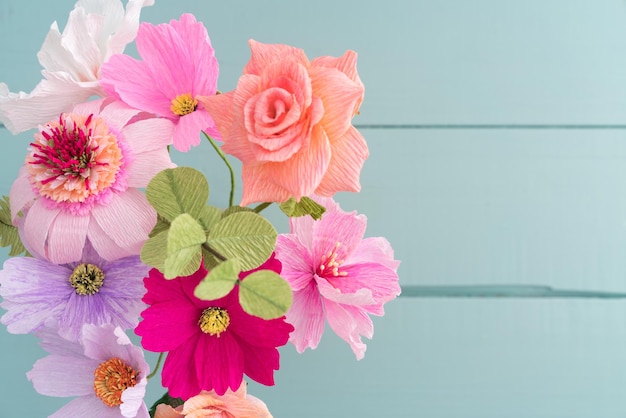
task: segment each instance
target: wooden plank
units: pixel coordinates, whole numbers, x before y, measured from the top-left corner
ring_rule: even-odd
[[[249,55],[247,40],[253,38],[265,42],[287,43],[304,48],[309,56],[338,55],[349,48],[359,52],[359,69],[366,86],[366,98],[358,122],[365,124],[450,123],[626,123],[624,100],[626,96],[626,20],[624,3],[606,0],[590,2],[546,1],[536,0],[516,3],[487,0],[468,2],[433,1],[389,1],[382,3],[322,0],[313,7],[296,6],[287,0],[264,2],[229,1],[219,2],[181,0],[174,2],[159,1],[143,13],[143,20],[158,23],[177,18],[183,12],[192,12],[208,26],[221,66],[220,89],[232,89]],[[57,18],[62,28],[74,0],[31,3],[18,0],[4,0],[0,6],[0,48],[8,58],[0,62],[0,80],[8,82],[11,88],[30,91],[40,77],[35,55],[52,21]]]

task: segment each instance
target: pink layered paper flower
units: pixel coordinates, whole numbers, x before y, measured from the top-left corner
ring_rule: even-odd
[[[250,40],[252,54],[235,90],[225,94],[200,99],[214,119],[224,141],[223,150],[242,160],[243,192],[241,205],[262,201],[283,202],[293,197],[297,200],[314,193],[324,196],[331,196],[340,191],[360,191],[359,177],[362,166],[368,155],[368,148],[362,135],[352,126],[351,121],[363,99],[364,89],[356,70],[357,53],[348,50],[342,57],[320,57],[310,62],[302,50],[285,45],[269,45]]]
[[[80,260],[87,239],[102,258],[112,260],[132,255],[137,255],[156,222],[156,213],[140,188],[145,188],[153,176],[163,169],[174,167],[167,150],[173,127],[168,120],[151,118],[119,102],[101,99],[76,106],[73,110],[41,127],[30,147],[25,163],[11,189],[10,198],[12,220],[18,228],[23,242],[31,253],[57,264],[69,263]]]
[[[244,374],[263,385],[274,385],[273,371],[279,369],[279,354],[277,347],[286,344],[293,327],[285,322],[284,317],[271,320],[266,320],[250,315],[243,311],[238,299],[239,287],[237,286],[224,298],[208,301],[198,299],[194,295],[194,290],[207,273],[202,265],[197,272],[190,276],[168,280],[156,269],[152,269],[144,282],[147,292],[142,301],[150,305],[142,314],[143,319],[136,328],[135,333],[142,337],[142,346],[148,350],[158,352],[169,352],[162,371],[162,382],[171,396],[188,399],[204,390],[213,390],[219,395],[225,394],[227,390],[239,388]],[[258,268],[280,272],[280,264],[273,256]],[[240,275],[241,280],[252,271]]]
[[[173,141],[175,148],[180,151],[188,151],[191,147],[199,144],[201,131],[206,131],[210,136],[219,137],[212,118],[198,101],[197,96],[210,96],[216,94],[218,73],[218,64],[205,27],[190,14],[183,14],[179,21],[173,20],[168,24],[153,25],[146,23],[141,24],[136,40],[137,48],[143,62],[126,55],[115,55],[102,66],[102,86],[107,93],[118,97],[130,106],[170,119],[176,124]]]
[[[313,349],[317,347],[324,331],[324,316],[335,333],[349,343],[358,360],[363,358],[366,348],[360,337],[372,338],[373,324],[369,315],[384,315],[383,305],[400,294],[397,271],[399,264],[388,241],[381,237],[363,238],[367,221],[365,215],[344,212],[331,198],[314,198],[327,210],[318,222],[307,216],[290,219],[290,234],[280,234],[277,239],[276,256],[283,265],[281,276],[289,282],[294,294],[293,305],[287,313],[287,321],[296,327],[290,338],[300,354],[308,347]]]
[[[44,395],[56,397],[76,397],[53,414],[49,418],[89,417],[106,418],[149,418],[149,413],[144,401],[149,367],[144,358],[143,351],[140,347],[133,345],[128,337],[120,328],[109,325],[83,325],[81,340],[77,342],[65,340],[58,335],[53,328],[46,328],[37,333],[41,340],[41,346],[50,354],[37,361],[27,375],[37,392]]]
[[[31,93],[12,93],[6,84],[0,82],[0,121],[14,134],[36,127],[71,109],[74,105],[87,101],[90,97],[104,95],[99,82],[101,64],[113,54],[122,53],[126,45],[133,40],[138,30],[141,8],[154,4],[154,0],[128,0],[125,10],[121,0],[80,0],[76,4],[62,33],[54,22],[37,56],[43,68],[42,73],[44,77]]]
[[[171,406],[164,404],[157,405],[155,418],[179,418],[183,417],[196,418],[273,418],[264,402],[253,396],[246,394],[246,383],[242,382],[241,386],[234,392],[229,389],[224,395],[217,395],[215,391],[204,391],[197,395],[189,399],[182,405],[174,409]]]

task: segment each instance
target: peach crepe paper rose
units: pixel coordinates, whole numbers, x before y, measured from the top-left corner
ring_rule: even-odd
[[[220,396],[213,391],[203,391],[199,394],[189,399],[182,405],[175,409],[168,405],[164,404],[158,405],[156,409],[155,418],[178,418],[182,417],[193,418],[273,418],[264,402],[253,396],[246,394],[246,384],[245,381],[235,393],[229,389],[224,395]]]
[[[213,117],[224,141],[223,150],[242,161],[243,192],[241,206],[255,202],[284,202],[292,197],[296,199],[313,194],[329,197],[340,191],[360,191],[359,175],[368,153],[367,145],[361,134],[351,124],[352,117],[357,113],[364,94],[364,88],[356,69],[357,54],[351,50],[338,58],[325,56],[309,61],[303,50],[282,44],[265,44],[250,40],[251,56],[234,91],[215,96],[203,97],[198,99]]]

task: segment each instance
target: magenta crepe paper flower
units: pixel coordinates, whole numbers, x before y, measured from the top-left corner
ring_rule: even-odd
[[[127,257],[114,261],[105,261],[87,245],[83,256],[79,262],[62,265],[53,264],[46,260],[29,257],[14,257],[6,260],[0,274],[0,295],[3,300],[0,306],[9,311],[2,316],[1,321],[11,333],[30,333],[39,329],[51,318],[56,320],[59,333],[66,339],[79,340],[83,324],[92,324],[97,325],[110,324],[126,329],[134,328],[138,323],[140,312],[146,307],[141,300],[145,292],[142,280],[150,269],[136,256]]]
[[[53,23],[37,56],[43,69],[42,73],[44,77],[30,93],[21,92],[17,93],[10,92],[6,84],[0,82],[0,121],[14,134],[36,127],[71,109],[74,105],[86,101],[92,96],[103,96],[103,91],[99,82],[101,64],[114,54],[122,53],[126,45],[134,39],[138,29],[141,9],[154,4],[154,0],[128,0],[125,10],[121,0],[79,0],[70,14],[63,32],[59,31],[57,22]]]
[[[324,318],[337,335],[348,342],[358,359],[364,358],[366,347],[360,337],[372,338],[373,324],[369,315],[384,315],[383,305],[400,294],[397,271],[400,262],[394,259],[393,251],[388,241],[381,237],[364,238],[367,221],[365,215],[344,212],[331,198],[313,198],[327,209],[318,222],[309,217],[290,218],[290,234],[280,234],[277,239],[276,256],[283,265],[281,276],[287,280],[292,287],[294,298],[292,306],[286,315],[287,321],[296,327],[290,338],[300,354],[308,347],[313,349],[317,347],[324,331]]]
[[[263,385],[274,385],[273,371],[279,369],[279,351],[275,348],[286,344],[293,327],[285,322],[284,317],[267,321],[243,312],[238,300],[238,285],[224,298],[208,301],[200,300],[194,296],[194,290],[207,273],[203,266],[191,276],[167,280],[158,270],[153,269],[145,280],[147,292],[143,300],[150,305],[142,314],[143,319],[134,331],[142,337],[142,346],[147,350],[168,353],[162,372],[162,382],[171,396],[188,399],[204,390],[213,390],[219,395],[225,394],[229,388],[235,390],[240,387],[244,374]],[[269,269],[280,272],[280,264],[273,256],[258,269]],[[243,272],[239,278],[244,279],[247,274]]]
[[[40,344],[50,355],[37,361],[27,376],[32,382],[36,391],[41,394],[56,397],[77,397],[71,401],[48,418],[88,417],[109,418],[131,417],[148,418],[149,414],[144,399],[149,367],[144,358],[142,348],[133,345],[125,333],[118,327],[85,325],[80,342],[74,342],[63,339],[51,329],[46,328],[38,334],[41,338]]]
[[[151,118],[121,103],[106,98],[77,105],[72,112],[64,114],[40,128],[29,150],[26,161],[10,191],[11,214],[13,222],[18,228],[24,245],[33,254],[57,264],[69,263],[80,260],[87,240],[102,258],[112,260],[138,254],[156,222],[156,213],[140,188],[145,188],[154,175],[162,169],[174,167],[167,150],[171,139],[172,125],[168,120]]]
[[[180,151],[186,151],[200,143],[200,131],[206,131],[210,136],[219,138],[219,134],[210,115],[205,111],[203,105],[197,101],[197,97],[215,95],[217,90],[218,64],[205,27],[190,14],[183,14],[179,21],[173,20],[168,24],[153,25],[146,23],[141,23],[136,40],[137,49],[143,61],[121,54],[112,56],[110,60],[102,66],[102,84],[105,92],[118,97],[131,106],[172,120],[176,125],[173,140],[175,148]]]

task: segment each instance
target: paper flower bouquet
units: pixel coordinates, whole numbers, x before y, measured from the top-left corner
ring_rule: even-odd
[[[278,348],[290,342],[300,352],[318,347],[326,324],[348,343],[359,360],[367,349],[361,337],[373,337],[372,315],[383,315],[383,305],[400,294],[394,251],[384,237],[365,238],[366,216],[342,210],[332,197],[337,192],[359,192],[361,168],[369,153],[364,137],[351,125],[365,93],[356,68],[357,54],[349,50],[341,57],[324,56],[310,60],[300,48],[250,41],[251,54],[234,91],[218,92],[218,62],[205,27],[191,13],[162,24],[140,23],[140,11],[152,0],[79,0],[61,33],[54,22],[38,55],[44,77],[31,93],[14,93],[0,83],[0,120],[13,134],[33,129],[31,144],[24,144],[24,162],[9,193],[0,203],[0,243],[12,252],[0,271],[1,321],[12,334],[34,333],[49,355],[37,361],[27,375],[37,392],[47,396],[74,397],[51,417],[270,417],[265,403],[245,392],[247,379],[271,386],[280,364]],[[217,153],[207,157],[231,170],[229,207],[212,206],[207,178],[195,168],[176,166],[169,149],[192,153],[205,137]],[[167,393],[151,409],[143,402],[147,383],[159,372],[161,356],[153,371],[144,359],[144,350],[160,353],[165,358],[160,382]],[[289,231],[280,234],[260,212],[275,203],[289,219]],[[234,205],[235,174],[227,156],[241,160],[242,199]],[[126,46],[135,41],[138,58],[122,54]],[[130,332],[140,336],[141,347],[131,343]]]

